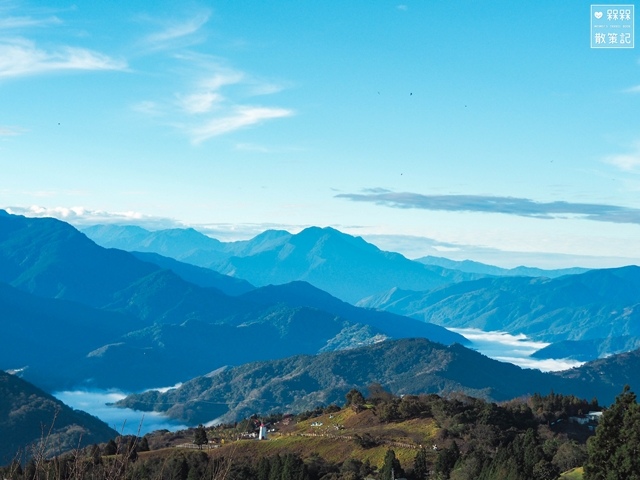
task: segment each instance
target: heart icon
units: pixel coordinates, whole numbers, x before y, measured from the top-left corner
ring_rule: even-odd
[[[603,12],[599,11],[598,11],[594,13],[595,18],[597,19],[601,19],[603,15]]]

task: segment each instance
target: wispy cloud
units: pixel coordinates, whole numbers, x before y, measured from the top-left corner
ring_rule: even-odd
[[[209,139],[241,128],[260,123],[271,119],[287,117],[293,115],[293,111],[288,109],[265,107],[237,106],[232,109],[228,115],[212,119],[205,124],[194,129],[191,133],[192,141],[197,144]]]
[[[615,166],[620,169],[627,172],[632,172],[640,170],[640,141],[636,145],[635,150],[630,153],[624,154],[612,155],[605,158],[605,162]]]
[[[165,120],[167,124],[184,132],[190,139],[192,143],[197,145],[215,137],[271,120],[292,116],[296,113],[291,109],[278,106],[259,105],[249,99],[258,96],[262,96],[281,91],[283,87],[268,81],[263,82],[246,73],[225,65],[220,59],[205,55],[181,52],[172,57],[182,63],[180,71],[187,72],[184,79],[192,85],[181,92],[175,92],[169,101],[148,101],[140,102],[133,107],[136,111]]]
[[[624,93],[640,93],[640,85],[637,85],[624,90]]]
[[[94,51],[82,48],[65,46],[52,50],[45,50],[37,47],[35,43],[29,40],[21,39],[0,41],[0,78],[28,76],[59,71],[82,70],[86,71],[107,70],[124,70],[127,66],[125,61],[118,60]]]
[[[589,220],[616,223],[623,223],[640,224],[640,209],[621,206],[601,204],[575,203],[562,201],[548,202],[538,202],[524,198],[475,195],[425,195],[407,192],[395,192],[386,191],[378,193],[339,194],[335,197],[362,202],[368,202],[389,207],[408,209],[412,208],[439,211],[496,213],[520,216],[547,219],[571,216],[576,216]]]
[[[177,95],[178,102],[183,110],[187,113],[192,114],[208,113],[213,109],[216,104],[221,102],[223,99],[222,95],[211,91],[207,91],[205,92],[198,92],[185,95]]]
[[[4,126],[0,125],[0,137],[11,137],[20,135],[24,133],[24,129],[23,129],[16,127],[8,126]]]
[[[21,29],[31,27],[38,27],[63,24],[62,22],[57,16],[51,16],[44,18],[36,18],[29,16],[8,16],[0,19],[0,30],[4,30]]]
[[[170,48],[182,48],[188,45],[202,41],[198,35],[201,31],[203,26],[208,22],[211,14],[210,10],[204,10],[185,20],[173,20],[165,22],[161,30],[148,35],[143,40],[144,45],[152,50]]]

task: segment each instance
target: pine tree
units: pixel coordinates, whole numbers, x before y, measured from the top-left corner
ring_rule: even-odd
[[[104,455],[111,456],[109,455],[114,455],[117,453],[118,449],[117,445],[113,439],[110,439],[106,445],[104,449]]]
[[[208,439],[206,431],[203,425],[201,423],[196,429],[194,435],[193,443],[199,447],[199,449],[202,449],[202,445],[204,445],[208,443]]]
[[[404,473],[402,469],[399,461],[396,457],[395,453],[392,449],[388,449],[385,455],[384,463],[380,471],[379,478],[381,480],[391,480],[404,476]]]
[[[636,396],[626,384],[623,391],[616,399],[615,403],[603,413],[601,421],[596,430],[596,435],[590,438],[588,442],[588,459],[584,471],[584,480],[619,479],[640,480],[640,406],[636,400]]]
[[[415,478],[419,480],[423,480],[427,478],[429,473],[427,461],[427,456],[425,448],[421,448],[417,453],[414,460],[413,470]]]

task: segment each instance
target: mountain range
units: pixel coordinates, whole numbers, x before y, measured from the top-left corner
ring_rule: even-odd
[[[106,247],[116,247],[131,251],[153,252],[246,280],[256,286],[287,283],[299,280],[306,281],[338,298],[353,303],[364,297],[396,287],[415,290],[424,290],[447,284],[483,277],[483,275],[414,262],[397,253],[383,251],[359,237],[350,236],[332,228],[310,227],[295,235],[280,231],[268,231],[248,241],[223,243],[188,229],[175,229],[143,233],[138,227],[98,226],[82,230],[93,240]],[[122,241],[117,240],[119,232],[127,232]]]
[[[414,260],[427,265],[435,265],[449,269],[459,270],[464,272],[471,273],[494,276],[516,276],[539,277],[555,278],[560,276],[580,274],[589,270],[589,269],[577,267],[558,269],[543,269],[532,267],[520,266],[508,269],[469,260],[457,261],[441,257],[431,256],[424,256]]]
[[[465,347],[470,342],[445,327],[505,331],[552,343],[538,356],[571,356],[585,360],[636,348],[640,336],[639,307],[640,268],[634,266],[534,277],[467,272],[436,265],[425,265],[330,228],[311,227],[295,235],[271,230],[248,241],[223,243],[189,229],[149,232],[138,227],[93,227],[82,233],[60,220],[21,217],[0,211],[0,334],[11,341],[0,352],[0,368],[17,370],[24,378],[49,391],[80,386],[140,391],[183,382],[181,388],[130,396],[122,404],[145,410],[154,409],[188,422],[238,418],[249,413],[312,408],[319,403],[342,403],[346,392],[378,381],[397,394],[463,391],[471,395],[498,401],[529,393],[557,391],[610,402],[625,382],[634,386],[640,353],[636,350],[592,362],[564,373],[542,373],[491,360]],[[97,244],[86,235],[102,238],[108,247]]]
[[[633,346],[640,335],[640,267],[629,266],[620,268],[591,270],[580,274],[564,276],[552,279],[541,277],[495,277],[460,283],[422,292],[393,289],[383,294],[372,296],[357,303],[362,307],[379,309],[453,328],[475,328],[485,331],[504,331],[514,334],[524,334],[533,339],[552,343],[574,341],[573,348],[564,352],[563,344],[552,350],[560,358],[579,355],[581,359],[593,359],[601,355],[618,353],[628,346]]]
[[[79,384],[95,387],[134,390],[172,384],[205,373],[218,366],[356,346],[393,338],[421,336],[445,343],[466,342],[464,338],[441,327],[387,313],[367,311],[348,305],[313,287],[297,284],[279,287],[279,297],[262,294],[246,282],[149,254],[137,254],[100,247],[68,224],[52,219],[36,219],[4,214],[0,218],[0,278],[6,293],[6,318],[1,329],[7,334],[14,334],[23,346],[31,339],[42,348],[17,351],[18,347],[0,354],[0,367],[17,369],[28,366],[23,375],[49,389],[64,388]],[[292,300],[303,290],[306,296],[304,302]],[[227,295],[223,290],[230,291],[240,296]],[[21,291],[14,296],[12,288]]]
[[[236,367],[219,369],[164,392],[154,391],[131,395],[118,402],[119,406],[145,411],[162,412],[175,419],[193,424],[215,421],[233,422],[257,412],[265,414],[277,411],[296,412],[313,409],[319,405],[344,404],[346,393],[355,388],[365,392],[369,385],[379,383],[395,395],[434,393],[442,395],[459,392],[491,401],[502,401],[536,393],[547,394],[552,391],[589,398],[597,397],[602,404],[610,403],[626,384],[638,385],[636,370],[640,365],[640,350],[589,364],[566,372],[546,373],[496,361],[458,344],[446,346],[423,339],[403,339],[342,351],[327,352],[312,356],[300,356],[264,362],[255,362]]]
[[[256,285],[279,284],[303,279],[338,297],[369,309],[384,310],[449,327],[507,331],[512,334],[525,334],[536,340],[554,343],[535,355],[539,358],[568,358],[585,361],[628,350],[640,344],[635,296],[636,274],[616,269],[591,271],[581,268],[546,270],[529,267],[505,269],[470,261],[458,262],[438,257],[425,257],[412,261],[396,254],[381,251],[362,240],[331,229],[309,228],[295,235],[280,231],[268,231],[248,241],[223,243],[188,229],[163,230],[151,232],[132,227],[100,226],[84,230],[97,241],[127,248],[153,249],[190,261],[197,257],[202,265],[249,280]],[[126,235],[118,244],[117,233],[130,228],[138,232],[134,239]],[[427,275],[415,265],[424,264],[431,270]],[[215,259],[206,253],[216,251]],[[436,282],[431,276],[438,269]],[[368,292],[366,298],[357,298]],[[391,288],[379,290],[393,284]]]

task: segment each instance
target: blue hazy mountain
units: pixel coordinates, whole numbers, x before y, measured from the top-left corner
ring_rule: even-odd
[[[250,240],[230,242],[223,242],[203,234],[191,228],[150,231],[137,226],[103,225],[84,227],[81,231],[98,244],[106,248],[115,248],[128,251],[155,253],[194,265],[208,268],[221,262],[233,256],[248,256],[273,248],[287,241],[292,235],[286,231],[276,230],[269,230],[258,235]]]
[[[331,228],[311,227],[293,235],[283,244],[250,256],[232,257],[225,263],[215,266],[218,271],[243,278],[257,286],[286,283],[297,280],[303,280],[343,300],[353,303],[366,296],[395,287],[418,290],[430,289],[447,284],[480,277],[480,276],[434,266],[428,266],[412,261],[397,253],[383,251],[359,237],[348,235]]]
[[[635,337],[640,336],[640,267],[629,266],[620,268],[592,270],[576,275],[569,275],[553,279],[545,278],[510,277],[490,278],[456,284],[426,292],[414,292],[395,289],[381,295],[370,297],[357,304],[364,307],[381,309],[450,327],[477,328],[486,331],[505,331],[513,334],[522,333],[536,340],[551,342],[593,340],[630,336]],[[614,353],[605,349],[599,355]]]
[[[201,267],[178,261],[172,258],[149,252],[139,252],[133,251],[132,254],[140,260],[154,264],[163,269],[170,270],[179,276],[184,280],[204,288],[214,288],[228,295],[233,296],[248,292],[254,288],[250,283],[244,280],[221,274],[212,269]]]
[[[450,269],[459,270],[464,272],[495,276],[519,276],[556,278],[560,276],[578,274],[588,271],[590,269],[577,267],[558,269],[543,269],[532,267],[521,266],[509,269],[499,267],[469,260],[457,261],[442,257],[430,256],[420,257],[414,260],[427,265],[434,265]]]
[[[269,305],[275,302],[294,308],[305,306],[314,308],[334,314],[360,324],[365,324],[376,328],[383,332],[391,338],[397,338],[423,337],[448,345],[453,343],[470,344],[464,337],[427,322],[416,322],[410,318],[401,316],[388,312],[358,308],[346,302],[340,300],[306,282],[298,281],[283,285],[272,285],[251,291],[239,297],[256,304]]]
[[[607,357],[611,355],[630,351],[640,349],[640,336],[621,335],[623,336],[618,336],[585,340],[566,340],[553,343],[533,353],[531,356],[540,359],[551,359],[564,358],[573,359],[579,361],[587,361]]]
[[[296,286],[279,288],[288,301],[274,297],[270,302],[258,293],[254,299],[229,296],[217,288],[202,288],[203,277],[194,278],[194,270],[173,261],[146,256],[147,262],[128,252],[100,247],[66,223],[51,219],[34,219],[4,214],[0,218],[0,281],[6,283],[7,299],[0,307],[6,312],[16,312],[2,327],[3,333],[19,335],[20,311],[28,311],[34,327],[45,321],[46,328],[32,330],[33,344],[44,345],[42,349],[24,349],[23,355],[7,356],[5,369],[29,366],[25,373],[57,384],[80,383],[102,387],[141,388],[172,384],[223,365],[350,347],[419,334],[444,343],[461,342],[463,338],[442,328],[415,320],[365,311],[353,307],[329,312],[322,310],[322,304],[335,305],[343,303],[316,289],[307,290],[303,301],[291,300],[302,291]],[[47,362],[55,349],[68,352],[55,361]],[[247,286],[233,278],[228,285]],[[222,276],[211,273],[218,281]],[[21,295],[10,295],[16,289]]]
[[[20,370],[22,377],[44,388],[55,389],[71,387],[82,377],[81,366],[87,353],[107,343],[116,342],[123,335],[144,325],[135,318],[118,313],[93,308],[69,301],[39,297],[0,282],[0,306],[2,322],[0,328],[4,341],[0,353],[0,369],[9,370]]]
[[[294,235],[279,230],[268,230],[248,241],[223,243],[189,229],[148,232],[142,238],[139,227],[96,226],[82,230],[102,246],[157,253],[200,266],[211,268],[222,273],[246,280],[256,286],[287,283],[299,280],[306,281],[338,298],[353,303],[366,296],[396,287],[417,290],[425,290],[456,282],[479,278],[483,275],[414,262],[397,253],[383,251],[359,237],[355,237],[331,228],[310,227]],[[124,232],[122,240],[118,240],[119,232]]]

